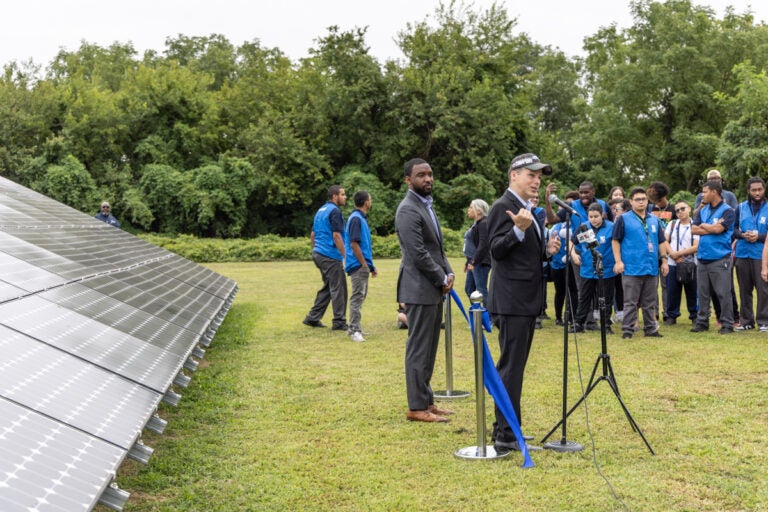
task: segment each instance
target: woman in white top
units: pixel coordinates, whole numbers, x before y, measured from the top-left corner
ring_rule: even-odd
[[[677,317],[681,316],[680,307],[683,288],[685,290],[686,302],[690,320],[695,320],[698,307],[695,262],[695,255],[698,247],[699,235],[693,235],[691,231],[691,207],[684,201],[678,201],[675,205],[675,212],[678,219],[669,223],[665,230],[666,239],[668,240],[670,249],[668,256],[669,272],[667,276],[667,307],[665,324],[670,325],[675,324]],[[678,275],[691,274],[683,271],[683,266],[694,264],[692,275],[689,279],[678,279]]]

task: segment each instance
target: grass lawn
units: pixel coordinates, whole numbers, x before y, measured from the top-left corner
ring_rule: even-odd
[[[147,467],[127,460],[116,480],[131,495],[125,511],[250,511],[254,510],[495,511],[611,510],[668,511],[768,510],[767,454],[768,334],[754,331],[723,336],[715,332],[690,334],[688,321],[660,329],[665,337],[621,340],[619,334],[608,336],[608,348],[623,399],[657,455],[651,455],[637,433],[633,432],[608,384],[601,382],[585,403],[568,418],[568,440],[582,443],[584,450],[576,453],[532,452],[535,468],[523,469],[520,453],[499,460],[471,461],[454,457],[455,450],[476,444],[473,355],[470,334],[459,312],[453,313],[454,388],[473,392],[469,398],[446,405],[457,412],[449,424],[407,423],[403,362],[406,331],[396,329],[395,285],[399,260],[382,260],[363,309],[363,325],[368,341],[357,344],[341,333],[300,324],[322,282],[312,262],[209,264],[212,269],[238,281],[241,291],[197,371],[178,408],[165,407],[160,414],[170,422],[163,436],[146,434],[143,441],[156,450]],[[523,394],[523,431],[539,440],[559,421],[562,409],[562,329],[551,320],[535,336]],[[569,406],[580,397],[600,350],[600,333],[586,333],[570,339]],[[445,388],[445,358],[442,340],[432,388]],[[487,397],[486,408],[488,431],[493,423],[493,402]],[[492,352],[499,353],[495,332],[488,338]],[[330,307],[323,322],[330,326]],[[560,440],[560,430],[550,439]]]

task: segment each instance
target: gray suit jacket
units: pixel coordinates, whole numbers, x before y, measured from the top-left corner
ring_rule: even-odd
[[[439,304],[442,300],[442,289],[446,275],[453,272],[444,253],[442,243],[442,233],[435,226],[425,204],[410,190],[397,208],[395,226],[399,241],[402,255],[397,287],[397,302],[409,304]]]

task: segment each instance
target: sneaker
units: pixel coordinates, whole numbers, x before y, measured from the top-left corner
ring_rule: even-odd
[[[730,334],[734,332],[734,329],[729,327],[721,327],[723,328],[719,329],[718,333],[722,335],[726,334]]]
[[[351,341],[356,342],[363,342],[366,340],[365,339],[360,331],[354,331],[350,336]]]
[[[734,330],[739,332],[744,331],[753,330],[754,326],[750,324],[746,324],[744,325],[739,325],[734,327]]]
[[[663,336],[660,332],[656,331],[651,333],[647,333],[643,336],[647,337],[662,338],[663,338]]]
[[[632,339],[633,337],[633,333],[629,332],[624,332],[622,335],[622,339]]]
[[[664,324],[667,325],[672,325],[676,324],[676,318],[672,317],[668,317],[664,320]]]
[[[623,319],[624,313],[623,311],[616,311],[615,313],[615,317],[617,321],[616,323],[621,323]]]
[[[759,325],[759,332],[768,332],[768,325]]]

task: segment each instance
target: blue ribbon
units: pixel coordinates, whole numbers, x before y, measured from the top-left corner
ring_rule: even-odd
[[[486,341],[485,334],[483,334],[483,379],[486,388],[512,429],[524,458],[523,468],[529,468],[535,466],[531,458],[518,420],[505,387],[499,375]],[[468,315],[456,291],[452,289],[449,294],[451,298],[458,307],[470,326],[470,331],[474,333],[473,320],[473,315]],[[490,317],[486,309],[482,311],[482,323],[485,331],[491,332],[491,326]],[[478,309],[482,306],[478,303],[472,305],[471,310]]]

